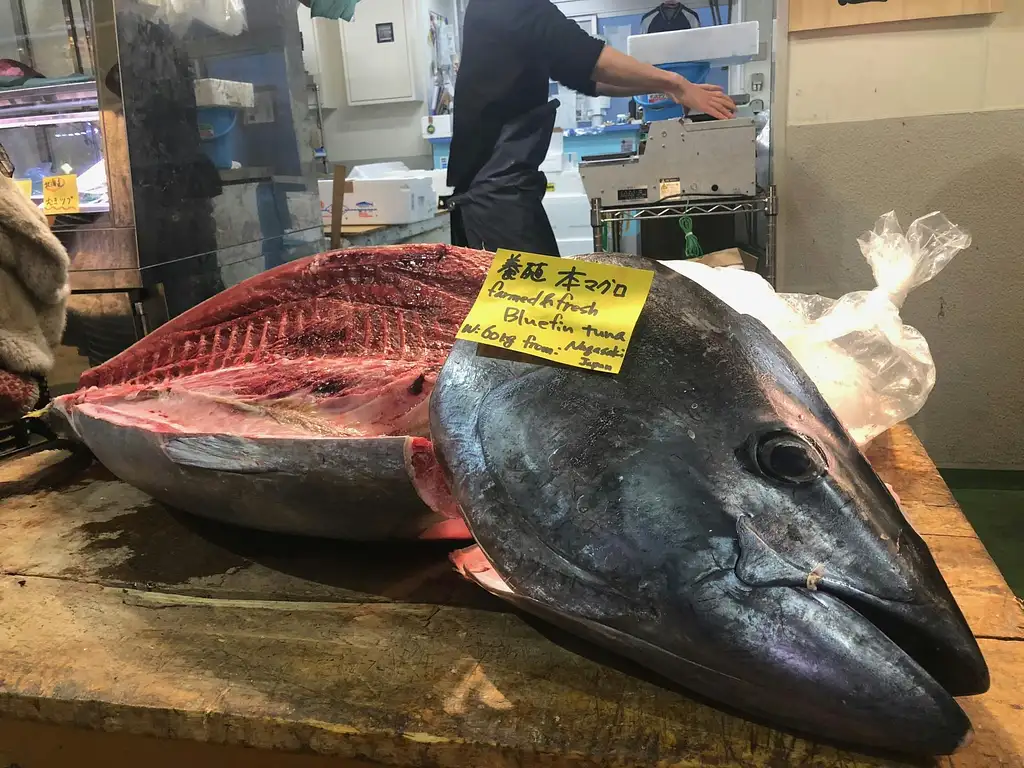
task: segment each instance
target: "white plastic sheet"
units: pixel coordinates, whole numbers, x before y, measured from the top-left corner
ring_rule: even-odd
[[[927,342],[920,332],[901,321],[900,310],[909,292],[937,275],[958,252],[971,244],[971,235],[937,212],[915,220],[904,234],[893,211],[879,218],[874,229],[857,240],[877,284],[874,289],[849,293],[837,299],[807,294],[777,294],[765,280],[754,273],[687,262],[665,262],[668,266],[703,285],[738,311],[758,318],[784,343],[811,378],[852,436],[862,446],[884,431],[919,412],[935,385],[936,369]]]

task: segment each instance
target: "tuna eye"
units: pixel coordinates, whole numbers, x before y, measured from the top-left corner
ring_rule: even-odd
[[[805,439],[795,434],[775,432],[762,437],[757,444],[755,455],[758,467],[763,474],[772,479],[789,484],[806,484],[818,478],[824,471],[824,462],[818,450]]]

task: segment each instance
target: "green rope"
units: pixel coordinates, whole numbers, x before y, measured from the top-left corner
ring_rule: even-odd
[[[693,225],[692,218],[688,216],[684,216],[679,218],[679,227],[685,233],[684,256],[687,259],[701,258],[704,254],[700,244],[696,236],[693,232]]]

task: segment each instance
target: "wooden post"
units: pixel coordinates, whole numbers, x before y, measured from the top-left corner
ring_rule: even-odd
[[[333,182],[330,246],[334,250],[341,248],[341,229],[344,212],[344,198],[347,173],[346,165],[334,165]]]

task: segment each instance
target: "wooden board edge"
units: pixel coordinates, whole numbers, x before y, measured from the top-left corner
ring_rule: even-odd
[[[869,4],[865,6],[849,6],[843,10],[849,20],[831,21],[822,24],[803,20],[804,16],[793,8],[806,2],[821,3],[823,0],[792,0],[789,18],[789,34],[796,34],[810,32],[820,32],[828,30],[847,30],[856,27],[896,23],[904,21],[922,21],[932,19],[998,14],[1005,10],[1004,0],[985,0],[986,8],[977,8],[976,10],[938,9],[929,10],[920,15],[906,16],[893,6],[886,7]],[[869,19],[864,17],[871,11]]]

